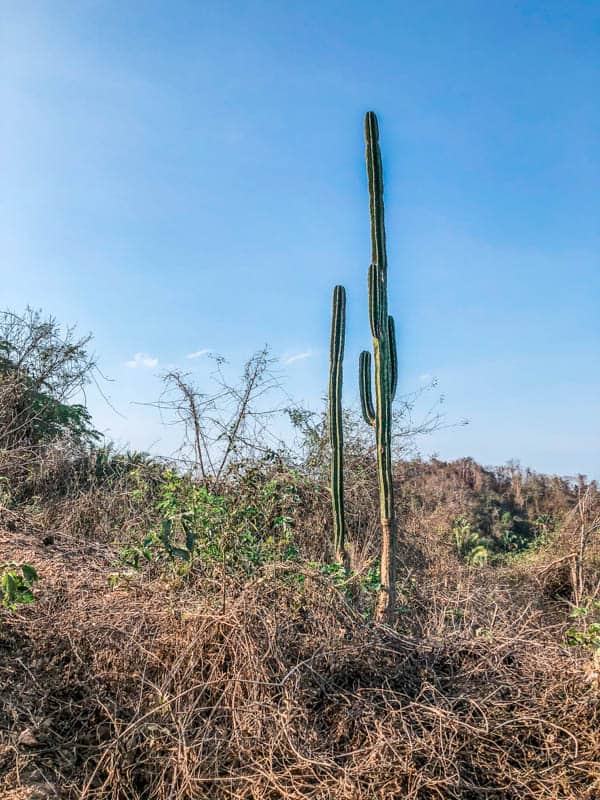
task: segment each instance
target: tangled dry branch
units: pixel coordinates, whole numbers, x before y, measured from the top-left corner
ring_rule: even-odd
[[[600,755],[598,686],[585,678],[584,659],[560,644],[534,604],[525,603],[517,620],[509,607],[510,585],[491,593],[485,582],[462,587],[463,597],[439,595],[439,588],[426,587],[444,617],[461,603],[466,617],[462,624],[417,637],[365,623],[340,592],[317,572],[273,564],[249,583],[228,586],[226,610],[221,609],[220,588],[214,585],[169,587],[161,580],[134,580],[110,590],[105,579],[112,555],[97,547],[70,551],[66,542],[60,561],[41,563],[38,550],[29,554],[51,586],[34,612],[12,617],[0,628],[2,715],[0,757],[3,792],[25,787],[41,796],[73,798],[155,798],[261,800],[437,799],[592,800],[599,793]]]

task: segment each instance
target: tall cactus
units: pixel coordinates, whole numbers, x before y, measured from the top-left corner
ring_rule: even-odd
[[[381,565],[381,588],[378,600],[376,615],[379,620],[391,620],[395,604],[397,523],[394,504],[391,446],[392,403],[396,390],[398,369],[394,320],[388,313],[387,290],[387,261],[385,237],[383,191],[383,178],[377,118],[373,112],[367,112],[365,120],[366,161],[370,202],[371,236],[371,263],[368,274],[369,316],[373,344],[375,399],[374,405],[371,388],[371,353],[365,350],[360,354],[359,367],[359,380],[362,412],[367,423],[374,427],[376,436],[379,497],[382,534]]]
[[[345,335],[346,295],[344,286],[339,285],[334,288],[333,299],[330,350],[329,404],[329,426],[331,449],[331,487],[333,518],[334,544],[337,557],[342,563],[346,563],[345,542],[344,490],[342,396],[343,364]]]

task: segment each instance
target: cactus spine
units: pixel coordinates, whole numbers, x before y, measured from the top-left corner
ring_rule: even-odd
[[[345,543],[343,445],[342,391],[343,373],[343,363],[345,335],[346,299],[345,287],[339,285],[334,288],[333,297],[330,352],[329,401],[329,426],[331,450],[331,487],[333,518],[334,544],[337,557],[342,563],[346,563]]]
[[[392,401],[395,395],[397,383],[397,357],[394,320],[388,313],[387,290],[387,263],[384,220],[383,177],[377,119],[373,112],[367,112],[365,120],[366,161],[370,202],[371,236],[371,263],[368,274],[369,316],[373,345],[375,404],[371,392],[371,353],[365,350],[361,353],[359,363],[359,381],[362,411],[366,422],[374,427],[376,436],[379,496],[382,533],[381,564],[381,585],[376,614],[379,620],[391,620],[395,605],[397,523],[394,505],[391,444]]]

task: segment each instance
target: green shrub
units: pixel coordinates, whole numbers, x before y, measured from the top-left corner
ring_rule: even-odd
[[[579,646],[588,647],[596,651],[600,651],[600,600],[590,600],[584,605],[574,607],[570,613],[570,617],[577,620],[579,624],[577,627],[571,627],[567,632],[566,637],[566,641],[569,646]]]
[[[2,565],[0,576],[0,605],[10,610],[15,610],[19,604],[26,604],[34,602],[35,598],[32,590],[33,586],[39,579],[38,575],[34,567],[28,564],[17,565],[13,563]]]
[[[481,566],[487,564],[491,554],[488,540],[481,536],[479,532],[471,529],[471,523],[463,518],[460,518],[455,521],[452,531],[458,556],[470,566]]]
[[[294,520],[292,516],[283,512],[282,501],[286,496],[286,486],[275,480],[268,480],[255,486],[251,497],[237,492],[231,496],[213,493],[206,487],[172,470],[166,470],[155,507],[161,521],[141,542],[128,546],[121,551],[123,562],[138,569],[142,559],[169,566],[180,573],[186,573],[195,568],[209,572],[216,567],[226,567],[247,573],[269,561],[294,559],[297,554],[293,539]],[[293,490],[287,485],[287,494]]]
[[[77,443],[90,444],[100,438],[100,434],[92,427],[91,417],[85,406],[70,401],[90,382],[96,364],[87,351],[91,336],[75,339],[73,329],[62,330],[52,316],[44,319],[40,312],[28,308],[21,316],[7,310],[0,313],[0,447],[11,448],[21,444],[34,445],[47,444],[67,435]]]

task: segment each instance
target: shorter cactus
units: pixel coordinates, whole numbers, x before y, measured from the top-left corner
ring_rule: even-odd
[[[342,388],[343,378],[343,362],[345,335],[346,295],[344,286],[339,285],[334,288],[333,299],[330,351],[329,404],[329,427],[331,450],[331,487],[333,519],[334,545],[337,557],[342,563],[346,563],[345,541],[344,491],[343,436]]]

